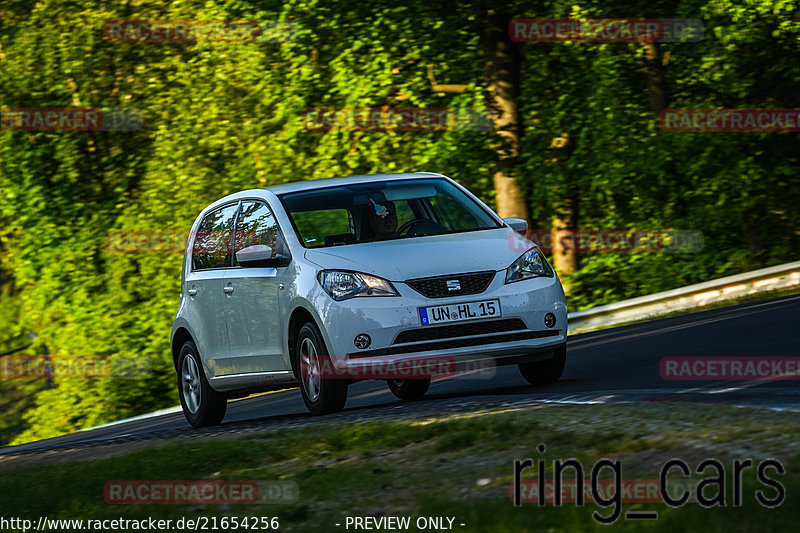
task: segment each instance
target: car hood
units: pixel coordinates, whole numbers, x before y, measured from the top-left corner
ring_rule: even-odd
[[[533,246],[532,242],[519,236],[510,228],[495,229],[444,235],[439,235],[339,246],[306,251],[305,258],[323,268],[359,271],[371,274],[393,281],[401,281],[414,278],[489,270],[499,271],[508,268],[520,255]]]

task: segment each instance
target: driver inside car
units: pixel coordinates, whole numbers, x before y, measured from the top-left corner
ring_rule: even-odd
[[[368,206],[366,214],[367,222],[376,240],[387,239],[393,237],[397,229],[398,223],[395,205],[393,201],[387,201],[383,202],[373,202]]]

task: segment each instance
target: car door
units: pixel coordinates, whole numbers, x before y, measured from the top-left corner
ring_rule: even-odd
[[[240,267],[236,259],[235,252],[253,245],[266,245],[272,248],[273,258],[279,254],[289,256],[273,212],[264,201],[244,200],[236,223],[234,249],[234,267],[225,274],[224,282],[226,297],[231,363],[235,374],[286,370],[283,354],[286,342],[283,332],[285,319],[282,315],[282,298],[288,279],[288,267]]]
[[[232,242],[234,222],[238,206],[237,202],[214,210],[205,216],[196,230],[192,243],[192,255],[188,273],[184,281],[183,292],[187,309],[187,320],[195,326],[194,334],[201,357],[214,377],[232,373],[232,368],[229,359],[229,336],[226,317],[223,312],[224,297],[223,284],[224,273],[232,266]]]

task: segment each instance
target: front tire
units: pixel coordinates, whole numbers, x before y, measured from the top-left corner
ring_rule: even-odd
[[[348,383],[345,379],[325,377],[326,374],[332,372],[333,368],[323,340],[318,328],[313,322],[308,322],[299,330],[295,347],[295,360],[298,364],[301,394],[308,410],[313,415],[320,415],[338,412],[344,408],[347,396]]]
[[[210,385],[204,373],[198,350],[192,341],[188,341],[182,346],[178,359],[178,386],[181,405],[187,421],[195,428],[218,425],[224,418],[227,406],[227,398],[222,394],[214,390]]]
[[[427,392],[431,383],[431,378],[425,378],[422,379],[386,380],[390,390],[399,400],[410,401],[423,397]]]
[[[520,363],[518,366],[523,377],[532,385],[540,385],[558,381],[561,377],[565,368],[566,358],[566,343],[555,350],[552,358],[546,360],[527,363]]]

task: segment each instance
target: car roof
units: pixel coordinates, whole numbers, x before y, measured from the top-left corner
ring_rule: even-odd
[[[313,190],[335,186],[376,181],[386,181],[419,178],[444,178],[446,177],[438,173],[424,172],[416,172],[412,173],[402,173],[384,174],[364,175],[306,180],[276,185],[262,188],[279,195],[296,192]]]

